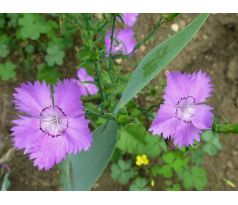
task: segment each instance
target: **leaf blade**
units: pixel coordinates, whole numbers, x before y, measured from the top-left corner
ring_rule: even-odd
[[[116,122],[110,120],[109,122],[101,126],[95,130],[93,134],[94,138],[94,142],[92,146],[89,151],[85,152],[81,152],[81,153],[77,155],[73,155],[69,156],[66,160],[61,163],[60,168],[62,172],[61,178],[61,182],[63,186],[64,190],[90,190],[96,182],[101,175],[107,164],[108,163],[113,152],[116,144],[116,137],[118,129]]]
[[[117,106],[114,111],[116,114],[119,110],[119,109],[127,103],[155,77],[158,75],[161,70],[173,60],[176,56],[192,39],[201,27],[207,18],[209,14],[200,14],[196,19],[182,30],[163,42],[146,55],[143,59],[139,64],[136,69],[133,73],[131,78]]]

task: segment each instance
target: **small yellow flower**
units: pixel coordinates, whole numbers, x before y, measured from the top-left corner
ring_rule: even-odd
[[[150,162],[147,156],[148,155],[142,154],[144,155],[137,155],[136,160],[136,164],[137,166],[148,165]]]

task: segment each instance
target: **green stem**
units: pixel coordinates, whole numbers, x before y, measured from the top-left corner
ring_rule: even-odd
[[[134,49],[133,52],[137,49],[139,48],[149,40],[157,31],[160,27],[163,22],[165,22],[162,20],[164,20],[163,16],[161,16],[155,27],[149,34],[146,38],[138,43],[137,44]]]
[[[99,117],[106,119],[113,120],[115,120],[116,116],[112,113],[104,113],[106,112],[102,113],[100,112],[99,114],[96,110],[96,112],[90,109],[91,110],[86,110],[86,114],[89,115],[91,115]]]
[[[85,102],[97,100],[101,98],[101,95],[97,94],[98,95],[86,96],[82,96],[82,100]]]
[[[102,83],[101,70],[99,66],[99,63],[95,63],[96,71],[97,78],[99,90],[101,95],[101,100],[104,101],[103,85]]]
[[[112,49],[114,37],[115,25],[116,20],[116,16],[114,14],[113,19],[112,26],[111,37],[110,35],[111,40],[110,44],[109,57],[109,73],[111,81],[114,82],[113,70],[112,61]]]
[[[226,134],[238,134],[238,124],[216,124],[214,128],[217,133]]]

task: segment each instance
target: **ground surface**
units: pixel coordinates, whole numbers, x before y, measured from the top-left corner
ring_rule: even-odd
[[[173,70],[193,71],[201,69],[207,71],[212,77],[215,89],[213,97],[210,102],[214,107],[214,111],[221,122],[226,122],[226,120],[232,123],[238,122],[238,14],[216,14],[210,16],[196,37],[172,63],[166,69]],[[222,136],[223,150],[215,157],[206,159],[204,165],[208,172],[209,182],[206,190],[238,190],[238,136]],[[40,172],[32,166],[32,162],[21,152],[17,151],[9,163],[11,170],[10,181],[11,179],[11,190],[60,190],[59,181],[59,173],[56,167],[48,172]],[[0,157],[11,147],[10,139],[11,140],[9,129],[11,125],[9,121],[15,117],[12,104],[9,104],[14,86],[19,82],[5,84],[0,81]],[[197,15],[190,14],[181,14],[172,23],[168,23],[162,26],[148,44],[137,52],[130,61],[122,63],[126,70],[132,70],[140,59],[143,56],[154,47],[175,32],[170,25],[176,23],[181,29]],[[160,15],[152,14],[141,14],[135,28],[137,38],[140,39],[147,35],[153,28]],[[96,185],[94,190],[122,190],[121,186],[111,180],[109,169],[107,169]],[[164,76],[163,74],[153,81],[153,83],[159,82]],[[229,180],[236,186],[232,186],[225,181]],[[74,66],[71,63],[70,67]]]

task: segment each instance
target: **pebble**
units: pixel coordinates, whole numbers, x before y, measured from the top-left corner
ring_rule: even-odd
[[[204,41],[205,40],[209,39],[208,38],[208,37],[205,33],[203,36]]]
[[[95,14],[96,18],[98,18],[99,20],[103,19],[103,14],[101,13],[97,13]]]
[[[179,25],[176,23],[175,23],[171,25],[171,29],[175,32],[178,32],[179,30]]]
[[[227,69],[227,78],[232,81],[236,80],[238,77],[238,57],[236,56],[232,58],[228,64]]]
[[[229,162],[227,164],[228,168],[233,169],[234,167],[231,161],[227,161]]]
[[[140,51],[143,52],[146,50],[146,46],[142,45],[140,47]]]
[[[119,58],[114,61],[119,65],[121,64],[123,60],[121,59],[123,58]]]
[[[238,151],[233,151],[232,154],[234,155],[238,155]]]
[[[145,36],[143,33],[140,37],[142,41],[145,37]]]

